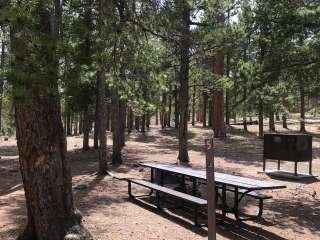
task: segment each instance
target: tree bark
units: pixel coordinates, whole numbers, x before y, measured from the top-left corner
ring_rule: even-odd
[[[207,127],[207,110],[208,100],[208,96],[206,92],[204,92],[203,95],[203,127]]]
[[[74,115],[74,124],[75,122],[74,127],[74,136],[77,136],[78,134],[78,115],[76,112]]]
[[[181,28],[180,51],[180,66],[179,79],[180,83],[179,100],[179,147],[179,154],[178,158],[181,163],[189,163],[188,146],[188,111],[189,73],[189,64],[190,60],[189,56],[190,42],[190,7],[187,1],[183,0],[184,1],[178,1],[178,6],[181,11]]]
[[[305,91],[304,84],[302,80],[299,81],[300,97],[300,131],[302,132],[306,132],[305,123]]]
[[[230,125],[230,90],[228,89],[226,89],[225,106],[226,111],[225,113],[225,117],[226,125]],[[227,53],[227,54],[226,58],[227,56],[226,69],[226,73],[227,77],[230,77],[230,53]]]
[[[270,131],[276,132],[275,131],[275,124],[274,111],[271,109],[270,108],[269,115],[269,127]]]
[[[135,116],[135,127],[136,131],[139,131],[140,129],[140,117],[139,116]]]
[[[130,106],[128,109],[127,127],[128,133],[131,133],[133,126],[133,120],[134,116],[132,115],[134,115],[132,110]]]
[[[3,74],[0,79],[0,134],[1,136],[2,128],[2,112],[3,94],[4,83],[5,75],[4,77],[5,61],[5,43],[3,40],[1,43],[1,69],[3,73]],[[5,34],[4,32],[3,30],[3,34]]]
[[[171,121],[172,107],[172,87],[170,83],[169,92],[168,107],[167,120],[167,124],[166,122],[167,127],[169,127],[170,129],[171,125]]]
[[[18,23],[11,23],[11,50],[14,57],[12,63],[12,69],[21,74],[19,81],[12,79],[14,89],[23,89],[23,97],[15,95],[15,111],[16,133],[19,156],[20,167],[25,193],[28,222],[24,232],[17,238],[21,240],[41,239],[52,240],[71,239],[71,234],[77,239],[85,240],[94,239],[87,230],[82,226],[80,213],[74,208],[72,192],[71,172],[67,155],[67,145],[61,118],[60,101],[58,87],[58,59],[56,54],[57,38],[57,32],[56,17],[53,13],[57,14],[60,3],[55,2],[55,11],[40,3],[35,6],[27,6],[39,22],[35,23],[30,23],[23,20]],[[32,77],[28,63],[31,53],[37,64],[42,69],[42,73],[37,77]],[[28,43],[19,35],[30,34],[31,40],[37,37],[39,41],[37,47]],[[27,3],[18,2],[19,7],[23,9]],[[35,29],[30,33],[30,24],[34,24],[31,29]]]
[[[224,121],[224,104],[223,89],[218,82],[217,84],[216,82],[213,92],[213,124],[212,122],[214,133],[214,137],[219,138],[225,138],[226,136]],[[215,50],[214,57],[214,74],[221,76],[222,76],[224,72],[223,67],[224,69],[224,55],[223,50],[224,49],[220,48]]]
[[[99,174],[103,175],[107,174],[107,148],[106,127],[106,94],[105,90],[106,84],[105,71],[104,66],[101,66],[101,67],[97,74],[97,111],[99,126],[98,130],[99,142],[100,143],[99,148]]]
[[[145,132],[146,118],[146,114],[144,113],[141,118],[141,132],[144,133]]]
[[[80,135],[83,134],[83,113],[80,113],[79,116],[79,133]]]
[[[88,106],[86,106],[83,112],[83,150],[88,151],[90,147],[89,146],[89,123],[90,125],[89,118],[89,111]]]
[[[106,127],[107,131],[110,131],[111,129],[110,125],[112,124],[110,124],[111,120],[110,121],[111,117],[111,108],[110,104],[107,103],[107,110],[106,123]]]
[[[162,98],[162,106],[161,115],[162,117],[160,119],[161,123],[161,127],[163,130],[166,126],[167,117],[166,110],[167,98],[167,94],[165,93],[163,93]]]
[[[118,93],[117,89],[113,89],[112,92],[112,102],[113,112],[112,116],[113,128],[113,148],[112,163],[115,164],[122,164],[122,151],[121,134],[120,130],[121,126],[120,117],[120,97]]]
[[[125,139],[126,117],[126,102],[124,100],[120,100],[119,105],[119,113],[120,131],[120,141],[121,147],[124,147],[125,145]]]
[[[208,127],[212,127],[212,114],[213,112],[212,105],[213,107],[212,100],[209,100],[209,107],[208,105],[209,111],[208,126]]]
[[[71,120],[71,113],[69,107],[70,106],[67,106],[66,121],[67,121],[66,130],[67,136],[71,136],[71,129],[72,125]]]
[[[196,86],[194,81],[194,83],[192,97],[192,115],[191,122],[192,126],[195,126],[195,119],[196,111],[195,107],[196,103]]]
[[[261,98],[259,99],[258,110],[258,117],[259,123],[258,121],[259,125],[259,138],[263,138],[264,134],[264,130],[263,117],[264,117],[263,114],[263,103]]]
[[[175,87],[175,96],[174,94],[175,104],[174,102],[175,106],[175,128],[178,129],[179,125],[179,110],[178,95],[178,88],[176,84]]]
[[[288,129],[287,122],[287,117],[285,112],[282,116],[283,126],[283,128]]]
[[[96,97],[96,102],[95,113],[94,130],[94,149],[98,149],[99,147],[99,127],[98,110],[98,98]],[[96,96],[97,96],[98,93],[96,93]]]
[[[246,111],[244,111],[243,119],[243,123],[244,131],[247,132],[248,131],[247,124],[247,120]]]
[[[150,112],[148,111],[147,110],[146,117],[146,126],[148,130],[150,127],[151,120],[150,116]]]
[[[159,111],[157,107],[155,117],[155,125],[159,125]]]

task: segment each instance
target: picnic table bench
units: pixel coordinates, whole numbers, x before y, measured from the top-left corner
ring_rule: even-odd
[[[197,219],[198,213],[198,206],[202,206],[207,204],[206,200],[196,196],[197,190],[197,186],[200,184],[206,184],[206,171],[169,163],[147,162],[138,164],[142,167],[151,168],[151,177],[150,181],[135,179],[128,179],[128,191],[130,197],[134,197],[131,192],[131,182],[147,188],[152,189],[148,195],[151,195],[155,191],[156,193],[157,205],[160,209],[160,201],[159,192],[181,199],[184,201],[190,202],[195,206],[194,219],[195,224],[198,225]],[[216,200],[221,200],[222,220],[220,221],[224,222],[227,213],[233,213],[235,217],[238,221],[243,221],[261,217],[263,210],[263,200],[272,198],[272,196],[266,195],[257,191],[286,188],[286,186],[273,183],[273,182],[264,181],[222,173],[215,172],[216,194]],[[259,201],[259,210],[258,214],[244,217],[240,216],[240,212],[239,205],[241,201],[245,196],[251,197]],[[167,174],[175,175],[183,179],[180,181],[182,192],[177,191],[163,186],[166,173]],[[234,195],[233,207],[229,207],[227,203],[227,192],[232,192]],[[192,181],[192,194],[186,193],[185,184],[186,178]],[[156,170],[160,175],[159,184],[155,183],[155,174]]]
[[[131,184],[134,183],[141,186],[151,189],[151,190],[156,192],[156,205],[158,209],[161,209],[160,202],[160,197],[159,193],[163,193],[171,196],[175,198],[181,199],[194,205],[194,222],[197,227],[199,225],[198,220],[198,216],[199,206],[206,206],[207,204],[207,200],[194,196],[181,192],[165,187],[159,185],[151,182],[139,179],[129,178],[128,181],[128,192],[130,197],[133,198],[140,197],[138,196],[133,196],[132,191]]]

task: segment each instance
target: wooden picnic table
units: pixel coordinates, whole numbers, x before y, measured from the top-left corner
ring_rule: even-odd
[[[258,215],[250,216],[245,218],[240,216],[239,204],[243,197],[247,195],[255,197],[257,199],[261,198],[260,200],[272,198],[255,192],[254,191],[281,189],[286,188],[286,186],[281,184],[277,184],[269,181],[263,181],[250,178],[233,175],[219,172],[215,172],[215,182],[219,189],[223,190],[222,191],[221,196],[216,188],[217,194],[220,198],[222,203],[222,210],[223,222],[227,213],[233,212],[236,219],[241,221],[261,217],[263,208],[263,203],[261,200],[259,203],[259,211]],[[202,182],[206,182],[206,170],[196,169],[189,167],[184,166],[180,166],[176,164],[167,163],[151,162],[143,162],[139,164],[142,167],[146,167],[151,169],[151,182],[154,182],[154,171],[160,171],[160,184],[163,184],[164,178],[164,174],[167,173],[182,176],[183,182],[185,181],[185,177],[190,178],[193,183],[193,195],[195,195],[197,186],[197,180],[201,180]],[[228,190],[234,192],[234,206],[230,208],[227,203],[226,194]],[[181,184],[185,186],[185,183]]]

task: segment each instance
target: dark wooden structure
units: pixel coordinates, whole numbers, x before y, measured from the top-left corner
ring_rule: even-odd
[[[278,171],[280,171],[280,166],[281,160],[286,161],[294,162],[295,164],[294,174],[297,175],[298,162],[309,162],[309,174],[312,175],[312,136],[305,134],[285,134],[271,133],[269,134],[264,134],[264,140],[263,163],[263,171],[266,171],[266,160],[269,159],[278,160]]]

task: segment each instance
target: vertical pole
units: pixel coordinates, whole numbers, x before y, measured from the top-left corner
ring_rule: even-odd
[[[309,162],[309,175],[312,175],[312,158]]]
[[[205,141],[206,155],[206,166],[207,188],[207,208],[208,214],[207,212],[208,218],[208,240],[216,240],[216,217],[215,186],[214,165],[214,154],[213,143],[213,139],[210,139],[210,146],[208,146],[208,142],[207,140]]]

